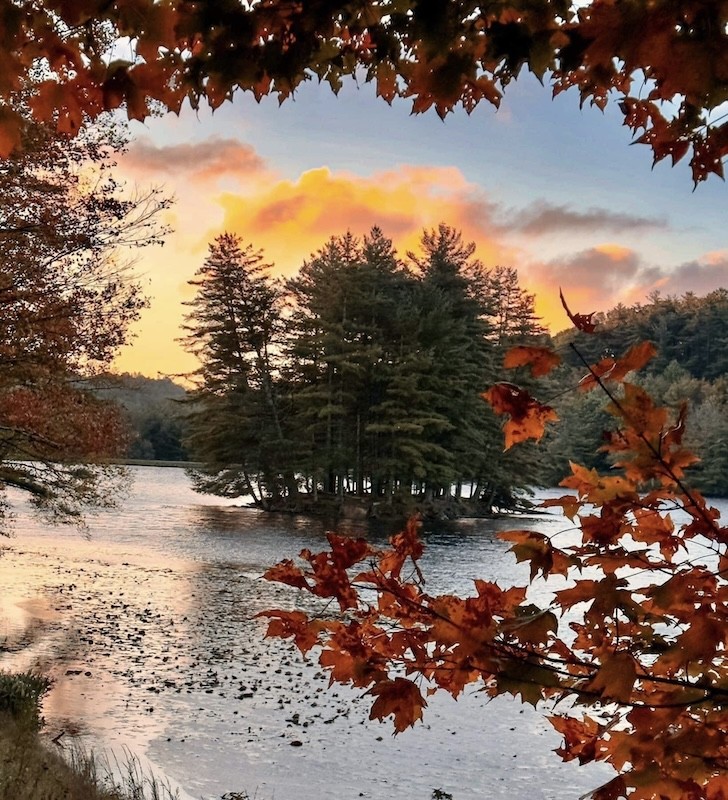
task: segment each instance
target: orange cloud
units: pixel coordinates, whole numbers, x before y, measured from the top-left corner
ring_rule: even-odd
[[[404,166],[364,177],[348,173],[333,173],[325,167],[304,172],[297,181],[280,180],[253,194],[227,193],[217,199],[224,212],[222,225],[212,235],[228,229],[264,250],[268,259],[274,261],[281,273],[288,275],[296,271],[306,257],[317,250],[331,236],[350,231],[356,235],[365,234],[376,224],[392,239],[400,253],[417,249],[423,228],[433,227],[442,221],[462,230],[464,238],[476,242],[479,256],[486,264],[513,263],[518,252],[497,235],[491,222],[489,208],[477,190],[454,168]]]

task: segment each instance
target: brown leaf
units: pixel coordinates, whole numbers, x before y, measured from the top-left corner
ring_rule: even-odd
[[[567,304],[565,298],[561,289],[560,289],[559,293],[562,305],[564,308],[570,320],[577,329],[590,334],[595,332],[596,326],[592,321],[592,316],[597,312],[592,312],[588,314],[576,314],[572,313]]]
[[[604,658],[595,677],[589,682],[588,687],[591,691],[599,692],[603,699],[626,703],[630,701],[636,678],[636,664],[634,658],[627,652],[619,651]]]
[[[421,720],[423,711],[427,704],[418,687],[409,679],[397,677],[393,680],[386,679],[377,683],[367,692],[377,698],[372,707],[369,718],[382,720],[390,715],[394,717],[394,731],[398,733],[414,725],[416,721]]]
[[[505,355],[504,362],[504,368],[515,368],[523,366],[529,366],[531,373],[534,377],[538,377],[546,375],[560,363],[561,359],[559,355],[549,348],[544,347],[524,346],[517,346],[508,350]]]

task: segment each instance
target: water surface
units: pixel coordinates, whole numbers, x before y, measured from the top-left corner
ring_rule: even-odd
[[[369,699],[339,686],[328,689],[327,676],[284,643],[263,639],[265,623],[254,615],[265,608],[304,605],[309,601],[295,591],[260,579],[269,565],[306,547],[322,549],[325,525],[304,517],[272,516],[192,492],[182,469],[140,467],[130,469],[135,482],[122,509],[92,517],[87,538],[73,528],[47,527],[20,505],[13,537],[0,559],[4,603],[0,618],[0,669],[40,668],[56,680],[43,712],[52,736],[62,730],[91,747],[136,754],[179,789],[183,798],[219,798],[225,792],[245,792],[259,800],[429,800],[435,788],[451,793],[455,800],[482,798],[575,799],[611,776],[607,768],[565,765],[551,752],[561,741],[538,712],[504,697],[488,703],[482,693],[473,690],[456,702],[447,696],[431,698],[423,723],[393,739],[390,725],[368,721]],[[568,527],[562,518],[442,523],[424,532],[427,548],[423,564],[430,592],[470,592],[475,577],[497,580],[503,586],[527,577],[494,534],[498,528],[533,527],[553,533]],[[383,542],[387,532],[375,529],[370,536]]]

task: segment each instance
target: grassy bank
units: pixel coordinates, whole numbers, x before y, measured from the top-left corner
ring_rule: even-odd
[[[30,674],[12,675],[0,673],[0,800],[174,800],[176,794],[150,776],[144,774],[139,765],[133,760],[112,770],[108,765],[73,748],[64,748],[41,737],[40,701],[49,687],[45,679]]]

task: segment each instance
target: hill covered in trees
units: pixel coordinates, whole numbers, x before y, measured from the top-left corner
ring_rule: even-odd
[[[126,458],[133,460],[174,461],[187,461],[188,457],[183,441],[186,435],[185,410],[182,402],[187,396],[186,389],[169,378],[151,378],[136,374],[117,374],[107,373],[92,380],[93,391],[96,396],[120,407],[129,433],[129,443],[125,453]]]
[[[658,354],[634,380],[645,388],[657,402],[677,409],[684,400],[688,403],[686,446],[700,457],[700,462],[688,471],[688,481],[706,494],[728,496],[728,289],[719,289],[701,297],[689,292],[681,297],[664,297],[653,293],[644,304],[616,307],[605,313],[593,316],[598,328],[594,336],[571,330],[558,334],[553,341],[565,363],[549,379],[544,399],[551,397],[561,421],[550,430],[543,444],[541,483],[553,486],[566,472],[569,460],[591,467],[605,468],[609,466],[606,455],[597,449],[604,431],[613,427],[613,419],[603,410],[604,398],[597,393],[580,393],[577,384],[586,371],[582,359],[591,364],[606,356],[618,355],[637,342],[652,341]]]

